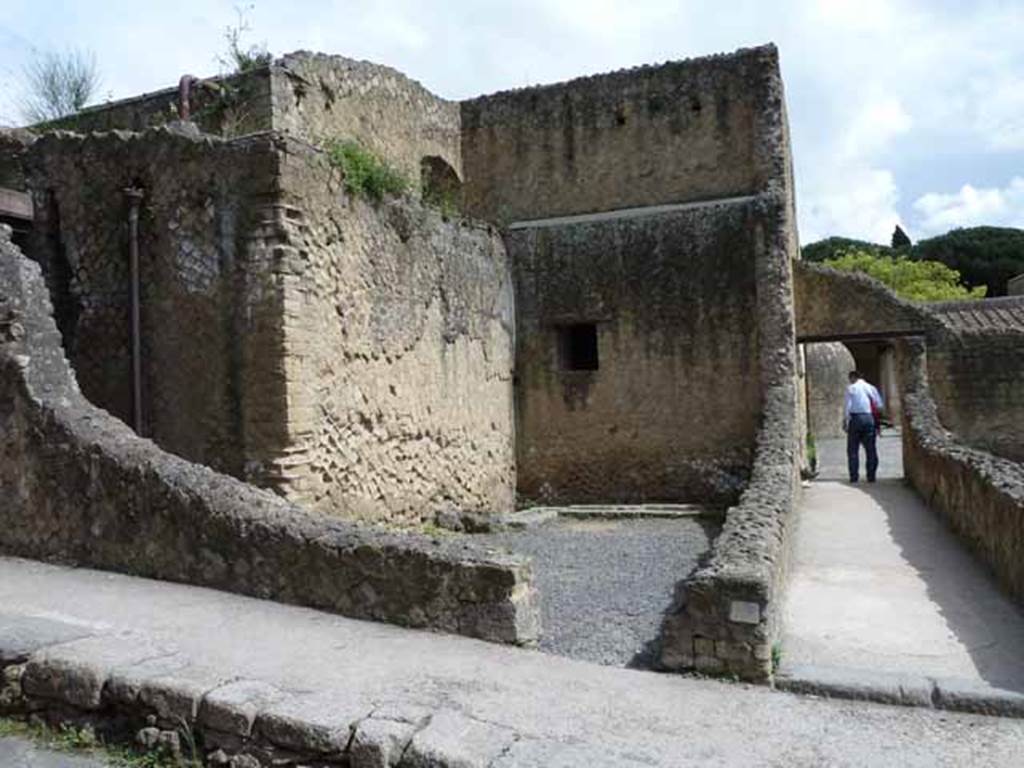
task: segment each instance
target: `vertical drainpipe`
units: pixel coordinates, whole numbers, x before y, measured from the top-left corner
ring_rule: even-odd
[[[139,211],[144,192],[140,187],[127,187],[124,192],[129,204],[129,247],[131,294],[131,330],[132,364],[133,420],[134,429],[139,436],[143,436],[142,381],[140,299],[139,250],[138,233]]]

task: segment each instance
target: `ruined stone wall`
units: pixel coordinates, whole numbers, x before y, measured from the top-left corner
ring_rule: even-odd
[[[748,478],[761,407],[757,320],[750,308],[755,301],[755,231],[760,227],[753,203],[692,206],[670,212],[619,218],[587,218],[511,229],[505,236],[516,271],[517,347],[517,420],[519,491],[526,498],[565,503],[595,502],[696,501],[734,503]],[[597,370],[573,370],[562,349],[573,326],[586,323],[596,327]]]
[[[421,162],[428,157],[440,158],[462,176],[459,105],[434,96],[417,82],[388,67],[338,56],[300,52],[280,58],[272,67],[273,95],[273,129],[318,144],[327,139],[356,140],[384,159],[407,178],[414,190],[420,188]]]
[[[115,132],[82,136],[64,133],[47,134],[33,144],[27,162],[37,215],[29,251],[44,267],[56,306],[58,324],[84,394],[93,402],[129,424],[132,420],[130,283],[126,187],[135,185],[143,190],[139,227],[144,431],[167,450],[241,477],[247,461],[259,454],[259,441],[252,438],[275,416],[243,409],[247,388],[259,387],[261,372],[252,370],[281,357],[272,326],[280,314],[272,296],[251,280],[261,272],[249,266],[268,250],[256,231],[275,182],[276,152],[269,139],[233,144],[156,129],[139,135]],[[278,409],[282,395],[261,388],[262,408]]]
[[[777,75],[777,54],[773,45],[732,54],[641,68],[486,96],[462,103],[462,153],[467,207],[476,216],[503,222],[632,207],[747,195],[763,187],[771,172],[756,144],[770,110],[766,82]]]
[[[991,329],[947,333],[941,345],[929,346],[927,360],[930,389],[943,424],[967,444],[1019,462],[1024,462],[1024,331]]]
[[[957,533],[993,571],[1004,589],[1018,601],[1024,599],[1024,465],[966,445],[946,428],[930,392],[931,352],[919,339],[901,344],[901,367],[905,385],[903,432],[903,461],[905,475],[932,509],[938,510]]]
[[[192,88],[190,97],[191,119],[205,132],[226,137],[233,137],[271,129],[271,79],[269,67],[261,67],[242,74],[204,78]],[[38,128],[68,130],[81,133],[123,130],[137,132],[178,121],[179,88],[175,86],[135,97],[89,107],[75,114],[46,123]]]
[[[313,148],[291,141],[282,181],[291,212],[279,263],[284,306],[288,447],[281,461],[281,492],[308,507],[332,515],[409,523],[429,518],[445,507],[489,513],[511,509],[515,482],[512,416],[513,291],[505,250],[499,235],[487,225],[450,219],[407,198],[374,205],[343,193],[339,176]]]
[[[64,355],[40,269],[11,246],[8,227],[0,227],[0,552],[184,582],[334,611],[348,616],[444,630],[502,642],[531,643],[538,635],[538,611],[528,563],[518,557],[487,554],[462,543],[444,543],[417,536],[396,536],[307,513],[276,496],[164,452],[82,397]]]
[[[844,402],[849,372],[855,368],[854,358],[843,343],[813,343],[805,346],[808,423],[809,432],[817,439],[843,437]]]
[[[931,395],[942,423],[966,443],[1014,460],[1024,460],[1024,432],[1017,426],[1024,422],[1024,302],[1014,298],[1002,298],[965,303],[915,304],[897,298],[885,286],[862,275],[853,275],[801,262],[796,265],[797,332],[807,339],[869,334],[877,336],[913,334],[924,335],[928,348],[927,363]]]

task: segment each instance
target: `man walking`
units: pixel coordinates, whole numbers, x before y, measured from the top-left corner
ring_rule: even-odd
[[[846,394],[844,412],[844,430],[847,434],[848,465],[850,481],[855,484],[859,479],[859,448],[863,444],[866,454],[867,482],[875,482],[878,462],[876,439],[878,430],[874,413],[883,410],[883,401],[877,389],[865,380],[858,371],[851,371],[848,378],[850,382]]]

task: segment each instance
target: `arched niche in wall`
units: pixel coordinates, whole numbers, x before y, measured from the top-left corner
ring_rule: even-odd
[[[461,208],[462,198],[462,183],[453,167],[440,156],[424,156],[420,162],[422,198],[426,203],[438,205],[444,209]]]

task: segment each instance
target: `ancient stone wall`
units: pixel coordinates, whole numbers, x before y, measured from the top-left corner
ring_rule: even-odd
[[[809,433],[818,439],[843,437],[844,401],[849,372],[855,368],[854,358],[843,343],[825,343],[809,343],[805,348],[808,424]]]
[[[269,67],[259,67],[241,74],[203,78],[193,85],[190,94],[190,118],[205,132],[226,137],[233,137],[271,129],[271,76]],[[137,132],[178,121],[179,89],[175,86],[135,97],[89,107],[74,114],[37,127],[48,130],[59,129],[83,133],[122,130]]]
[[[757,291],[754,305],[758,338],[757,363],[762,394],[761,417],[750,480],[737,505],[728,510],[722,531],[702,567],[678,584],[675,600],[662,625],[659,661],[663,669],[694,669],[760,680],[771,677],[773,648],[779,633],[781,608],[791,551],[790,521],[798,495],[806,424],[803,413],[794,318],[794,260],[799,258],[791,155],[782,83],[776,63],[764,71],[763,118],[754,142],[768,177],[758,200],[752,264]]]
[[[404,175],[414,189],[419,189],[423,161],[428,158],[444,161],[458,176],[462,175],[459,104],[434,96],[417,82],[389,67],[330,55],[298,52],[276,61],[272,68],[273,112],[272,122],[275,130],[318,144],[328,139],[355,140],[367,147]]]
[[[504,246],[496,231],[485,224],[445,219],[436,211],[407,198],[374,205],[342,192],[340,176],[313,147],[290,141],[281,179],[289,214],[276,267],[284,305],[284,337],[288,443],[280,463],[280,492],[314,510],[350,517],[417,523],[448,507],[486,513],[507,511],[512,507],[515,482],[512,416],[513,291]]]
[[[517,351],[517,449],[520,493],[527,498],[560,503],[671,501],[735,502],[748,478],[761,407],[756,315],[750,310],[756,296],[755,273],[756,234],[763,225],[752,202],[684,207],[673,211],[623,217],[583,217],[512,228],[505,237],[516,271]],[[596,360],[590,369],[573,360],[567,346],[584,343],[572,336],[593,328]]]
[[[239,476],[264,447],[253,434],[267,427],[266,417],[244,409],[246,389],[258,385],[260,368],[282,355],[274,339],[275,297],[261,288],[260,253],[267,251],[257,229],[274,192],[277,153],[269,138],[232,143],[159,129],[139,134],[46,134],[32,145],[27,162],[37,214],[29,251],[45,268],[66,348],[86,397],[129,424],[133,414],[128,213],[127,186],[143,190],[139,225],[143,432],[174,453]],[[263,408],[275,408],[282,395],[262,389]]]
[[[1024,462],[1024,331],[991,329],[947,333],[941,345],[929,345],[927,361],[930,390],[938,408],[938,414],[943,424],[967,444],[1019,462]]]
[[[528,563],[517,557],[486,554],[461,543],[445,543],[416,536],[395,536],[310,514],[269,493],[164,452],[82,397],[64,355],[40,268],[10,245],[8,228],[0,226],[0,553],[52,560],[184,582],[334,611],[350,616],[439,629],[503,642],[528,643],[537,638],[538,614]]]
[[[905,387],[903,431],[904,473],[930,507],[944,516],[951,526],[982,560],[990,566],[1004,588],[1018,600],[1024,599],[1024,465],[966,445],[945,427],[930,392],[931,352],[920,339],[901,344],[901,366]]]
[[[747,195],[759,190],[768,180],[770,172],[756,140],[770,114],[767,83],[777,72],[777,53],[772,45],[733,54],[651,66],[481,97],[462,103],[462,150],[466,202],[470,213],[492,220],[506,222],[597,211]]]
[[[797,335],[810,339],[874,336],[922,335],[927,340],[930,389],[941,422],[967,444],[1016,460],[1024,460],[1024,432],[1017,427],[1024,422],[1024,300],[1011,297],[967,302],[915,304],[899,299],[878,282],[861,275],[844,273],[800,261],[796,266]]]

